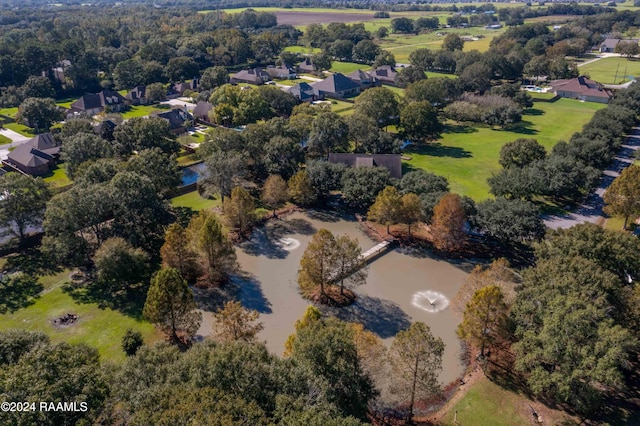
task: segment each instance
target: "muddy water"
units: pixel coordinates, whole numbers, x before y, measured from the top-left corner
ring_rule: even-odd
[[[296,213],[281,221],[273,222],[255,232],[251,240],[243,244],[237,251],[238,259],[245,276],[234,281],[240,286],[239,297],[245,307],[258,310],[265,328],[258,337],[265,341],[269,350],[277,354],[282,354],[287,337],[294,332],[294,322],[302,316],[308,304],[299,294],[296,279],[300,261],[305,248],[314,233],[321,228],[325,228],[336,234],[346,234],[357,239],[364,251],[376,245],[359,230],[357,222],[342,219],[323,213]],[[355,305],[344,309],[330,311],[343,319],[363,323],[365,327],[379,334],[389,345],[396,332],[407,328],[413,321],[422,321],[429,325],[434,335],[442,338],[446,345],[441,380],[445,384],[455,379],[463,372],[459,360],[460,346],[454,330],[460,321],[449,308],[437,313],[429,313],[412,305],[412,297],[417,291],[436,290],[451,300],[467,274],[463,270],[452,264],[430,256],[426,253],[410,252],[397,249],[380,257],[370,265],[367,283],[358,289],[359,297]],[[204,320],[199,334],[208,335],[211,329],[211,314],[204,311]],[[287,238],[285,245],[277,242],[282,238]]]

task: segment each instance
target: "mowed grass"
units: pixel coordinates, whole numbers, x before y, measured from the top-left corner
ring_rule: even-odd
[[[442,420],[441,425],[455,425],[454,418],[458,425],[491,426],[519,426],[532,424],[532,418],[529,405],[533,406],[536,411],[542,416],[545,424],[556,425],[571,418],[561,411],[550,409],[519,394],[503,389],[482,375],[472,386],[461,400],[451,407]]]
[[[167,110],[171,107],[164,105],[139,105],[137,106],[131,106],[130,109],[120,115],[125,119],[137,117],[142,117],[147,116],[154,112],[160,112],[163,110]]]
[[[479,202],[490,197],[487,179],[502,168],[498,163],[500,148],[506,143],[521,138],[535,138],[549,151],[559,140],[568,140],[573,133],[581,130],[582,126],[590,120],[594,112],[606,106],[604,104],[583,102],[569,99],[560,99],[552,103],[538,102],[523,115],[523,121],[513,129],[505,130],[454,124],[449,125],[439,140],[426,146],[409,149],[404,153],[413,159],[406,162],[406,168],[421,168],[445,177],[449,180],[452,191],[462,195],[467,195]]]
[[[171,199],[171,205],[175,207],[182,207],[189,208],[195,211],[198,211],[215,207],[221,206],[221,200],[218,198],[214,199],[210,199],[204,198],[199,195],[198,191],[193,191]]]
[[[24,136],[29,137],[33,137],[35,134],[34,129],[31,128],[23,124],[17,123],[13,122],[15,123],[8,123],[3,126],[6,128],[12,130]]]
[[[161,336],[150,323],[132,318],[110,309],[101,309],[94,303],[78,303],[68,294],[63,291],[62,287],[68,281],[69,269],[55,275],[42,277],[40,281],[45,288],[42,294],[32,305],[14,312],[0,315],[0,330],[19,329],[44,332],[55,342],[84,343],[97,348],[102,358],[114,361],[122,361],[126,358],[121,346],[121,339],[128,328],[142,333],[146,344],[150,344],[160,340]],[[79,318],[76,323],[67,327],[54,326],[52,321],[68,313],[77,314]]]
[[[620,84],[631,80],[632,78],[640,76],[640,60],[634,59],[628,59],[620,57],[613,57],[609,58],[604,58],[579,67],[580,74],[589,75],[590,78],[602,84]]]
[[[3,135],[0,135],[0,145],[8,144],[12,142],[13,141],[9,138]]]
[[[360,64],[351,62],[347,62],[333,61],[330,71],[334,72],[338,72],[346,75],[350,73],[359,69],[364,71],[372,69],[370,68],[372,67],[366,64]]]
[[[42,176],[44,181],[48,183],[52,186],[58,188],[65,187],[72,184],[71,179],[67,176],[66,171],[63,165],[58,165],[48,173]]]

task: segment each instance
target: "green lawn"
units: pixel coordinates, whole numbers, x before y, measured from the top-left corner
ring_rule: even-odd
[[[321,48],[315,48],[303,46],[289,46],[284,49],[286,51],[297,53],[308,54],[312,54],[321,52]]]
[[[368,65],[349,62],[334,61],[330,70],[329,71],[342,73],[346,75],[350,73],[359,69],[364,71],[372,68]]]
[[[64,165],[58,165],[48,173],[42,176],[44,181],[50,184],[54,187],[58,187],[58,188],[67,186],[72,184],[72,182],[66,174],[66,169],[65,171]]]
[[[111,309],[101,309],[94,303],[78,303],[68,294],[63,291],[62,287],[68,280],[69,271],[65,270],[57,275],[41,277],[40,281],[45,289],[39,298],[31,305],[11,313],[0,314],[0,329],[4,330],[17,328],[44,332],[55,342],[85,343],[98,349],[101,355],[105,359],[117,361],[124,361],[125,355],[121,348],[121,339],[127,329],[131,328],[142,333],[146,343],[152,343],[162,338],[151,324],[131,318]],[[52,324],[52,320],[68,313],[79,315],[78,321],[73,325],[66,327],[57,327]]]
[[[177,158],[177,162],[179,166],[183,167],[191,165],[201,161],[198,155],[194,153],[191,153],[187,154],[181,155]]]
[[[5,128],[12,130],[27,137],[33,137],[35,134],[33,129],[25,125],[17,123],[13,122],[15,123],[9,123],[4,125]]]
[[[454,425],[454,417],[460,425],[489,426],[517,426],[533,424],[529,405],[533,406],[543,417],[544,424],[557,425],[566,419],[571,419],[565,413],[545,407],[541,404],[530,400],[524,396],[504,389],[484,377],[480,377],[467,392],[462,399],[453,405],[440,424],[445,425]]]
[[[221,205],[221,202],[219,198],[213,199],[206,199],[200,196],[197,191],[193,191],[186,194],[171,199],[172,206],[177,207],[183,207],[190,208],[196,211],[213,208]]]
[[[338,100],[331,99],[331,110],[336,113],[340,115],[344,115],[349,114],[351,113],[354,107],[353,103],[346,102]]]
[[[604,58],[580,67],[579,70],[581,74],[589,75],[590,78],[602,84],[618,84],[626,82],[633,79],[629,77],[640,77],[640,60],[629,60],[625,58],[616,57]]]
[[[145,105],[131,106],[129,110],[121,114],[124,119],[127,119],[137,117],[142,117],[150,115],[153,112],[170,109],[170,107],[166,105],[159,105]]]
[[[408,167],[421,168],[445,177],[449,180],[452,191],[463,195],[467,195],[478,201],[489,198],[489,187],[487,180],[492,174],[498,172],[501,168],[498,162],[500,148],[506,143],[519,138],[536,138],[548,151],[560,140],[568,140],[573,133],[580,130],[590,119],[595,111],[605,107],[604,104],[584,102],[567,99],[560,99],[554,103],[537,102],[534,108],[529,109],[518,127],[510,130],[505,130],[459,125],[450,125],[439,140],[427,146],[408,150],[404,154],[413,158],[405,163]]]
[[[76,98],[66,98],[68,99],[63,99],[56,102],[57,105],[66,108],[70,108],[72,103],[76,101],[78,99]]]
[[[8,144],[12,142],[13,141],[9,138],[3,135],[0,135],[0,145]]]
[[[0,109],[0,115],[4,115],[9,117],[14,118],[18,111],[18,107],[12,107],[10,108],[4,108]]]

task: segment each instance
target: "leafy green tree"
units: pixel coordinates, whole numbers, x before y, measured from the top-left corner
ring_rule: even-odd
[[[10,329],[0,332],[0,365],[5,366],[17,363],[20,358],[34,349],[41,346],[46,346],[50,344],[50,339],[44,332],[35,332],[24,330],[14,329]]]
[[[214,215],[202,215],[202,212],[199,219],[198,217],[193,219],[190,225],[191,231],[197,239],[197,247],[205,265],[209,282],[212,285],[224,283],[228,280],[228,275],[237,268],[236,255],[234,250],[226,235],[223,233],[221,225]]]
[[[316,202],[317,198],[317,194],[315,188],[314,188],[306,170],[300,170],[288,180],[289,195],[294,202],[302,206],[309,206]]]
[[[225,199],[223,203],[223,210],[226,222],[230,229],[234,230],[241,236],[247,236],[250,232],[254,225],[256,220],[255,213],[255,204],[252,196],[243,187],[236,187],[232,190],[230,198]]]
[[[202,90],[213,90],[225,84],[229,83],[229,75],[225,67],[221,66],[213,66],[215,67],[210,67],[204,70],[200,79],[199,85]]]
[[[322,157],[326,156],[329,152],[346,152],[349,147],[348,141],[349,127],[343,118],[336,113],[328,111],[319,113],[313,121],[308,141],[308,151],[313,155]]]
[[[164,84],[158,82],[156,83],[152,83],[146,86],[145,91],[145,95],[148,101],[152,103],[159,102],[165,100],[167,91]]]
[[[629,355],[639,347],[637,339],[611,317],[610,312],[615,309],[611,302],[620,288],[616,276],[603,270],[595,262],[578,257],[558,257],[551,259],[539,261],[535,267],[525,272],[524,279],[512,308],[512,315],[515,321],[515,334],[517,341],[512,347],[516,355],[515,369],[527,375],[527,382],[535,395],[544,395],[571,406],[575,410],[584,415],[592,413],[606,402],[604,388],[624,390],[624,371],[628,366]]]
[[[500,163],[504,168],[515,167],[523,167],[546,158],[546,151],[544,147],[538,143],[535,139],[525,138],[521,138],[503,145],[500,151]]]
[[[246,172],[246,163],[242,155],[236,152],[216,152],[205,159],[207,170],[204,180],[204,184],[214,191],[220,194],[223,203],[226,196],[230,196],[233,187],[238,185]]]
[[[35,299],[39,298],[44,288],[38,281],[37,277],[26,273],[18,272],[17,273],[5,274],[0,279],[0,314],[12,313],[25,307],[29,306],[35,302]]]
[[[166,268],[157,272],[152,279],[143,311],[143,316],[162,330],[170,339],[172,343],[188,342],[197,331],[202,319],[202,314],[196,311],[197,307],[191,291],[186,282],[180,275],[178,271],[172,268]]]
[[[294,107],[298,104],[298,100],[291,94],[280,89],[280,88],[269,85],[264,85],[259,87],[258,86],[258,91],[263,97],[273,112],[278,116],[289,117],[292,112]]]
[[[464,46],[464,42],[461,37],[457,34],[453,33],[449,33],[445,38],[442,45],[442,49],[447,50],[452,52],[457,50],[462,51]]]
[[[55,103],[55,100],[51,98],[27,98],[20,104],[16,116],[16,120],[36,130],[36,132],[44,131],[48,131],[52,124],[63,119],[62,114]]]
[[[151,181],[156,192],[165,195],[180,185],[182,174],[178,166],[175,154],[170,156],[166,154],[159,148],[141,150],[138,154],[133,156],[128,160],[126,168],[131,171],[139,175],[148,177]]]
[[[113,71],[113,75],[117,89],[131,89],[145,82],[145,72],[143,63],[136,59],[128,59],[117,63]]]
[[[256,322],[259,318],[259,313],[255,310],[249,310],[243,307],[241,303],[237,301],[229,301],[220,309],[214,315],[214,325],[213,327],[214,339],[221,342],[234,342],[238,341],[247,342],[255,342],[258,333],[265,327],[261,322]]]
[[[346,235],[335,237],[334,246],[334,256],[336,275],[337,279],[336,282],[340,287],[340,294],[344,296],[344,289],[353,289],[366,283],[367,274],[368,272],[365,260],[361,258],[362,251],[356,239],[352,239]]]
[[[441,338],[435,338],[427,325],[421,322],[412,323],[410,328],[397,334],[391,346],[389,353],[389,360],[394,373],[392,391],[410,400],[406,423],[412,424],[414,406],[416,399],[427,398],[438,394],[441,388],[437,378],[442,368],[442,358],[444,350],[444,344]]]
[[[313,237],[305,250],[300,263],[301,267],[298,273],[298,284],[303,292],[310,295],[316,289],[318,289],[321,297],[326,296],[326,288],[335,274],[335,237],[331,232],[325,229],[320,229]]]
[[[611,184],[604,194],[605,210],[608,214],[618,214],[624,217],[623,229],[626,229],[629,217],[633,215],[640,215],[640,167],[632,165],[624,169],[618,177]]]
[[[400,125],[403,129],[405,135],[412,141],[425,141],[429,139],[436,138],[440,133],[444,127],[438,119],[437,109],[433,107],[430,103],[426,101],[410,103],[401,110],[400,115]]]
[[[134,356],[138,350],[144,343],[142,334],[138,331],[134,331],[128,328],[123,337],[122,342],[122,346],[123,350],[127,356]]]
[[[332,65],[332,60],[331,55],[324,51],[320,52],[313,55],[312,54],[311,61],[319,74],[323,71],[331,69]]]
[[[352,206],[363,209],[369,207],[375,200],[375,198],[379,192],[391,183],[388,169],[381,167],[361,167],[359,168],[348,168],[344,173],[342,179],[342,196]]]
[[[327,395],[328,401],[336,405],[343,416],[353,416],[360,419],[365,419],[368,409],[367,405],[377,394],[371,378],[363,372],[358,356],[357,349],[354,339],[354,330],[349,324],[333,318],[313,322],[298,331],[293,342],[292,359],[311,370],[313,374],[331,384],[332,391]]]
[[[411,237],[411,226],[416,223],[422,220],[423,216],[422,208],[422,204],[420,199],[417,195],[412,193],[402,195],[401,201],[400,222],[407,225],[408,233],[409,237]]]
[[[180,272],[181,276],[189,281],[193,281],[198,274],[197,255],[190,242],[186,231],[177,221],[169,226],[165,234],[165,241],[160,250],[160,253],[164,266],[174,268]]]
[[[409,61],[412,66],[423,70],[427,70],[431,68],[435,59],[435,55],[433,51],[427,48],[421,48],[417,49],[410,53],[409,57]]]
[[[109,385],[100,366],[98,350],[83,344],[73,345],[62,343],[53,345],[42,342],[24,354],[15,362],[3,367],[0,372],[0,386],[3,391],[3,400],[12,401],[34,402],[37,407],[40,401],[56,403],[60,401],[76,402],[78,410],[56,411],[58,410],[44,411],[39,410],[20,412],[4,412],[2,420],[6,425],[35,424],[46,426],[65,424],[90,424],[96,421],[102,410],[109,392]],[[84,402],[87,406],[87,411],[80,410]]]
[[[169,154],[176,153],[181,149],[179,145],[175,140],[175,136],[170,131],[170,126],[168,121],[162,118],[153,116],[148,118],[136,117],[130,119],[118,126],[114,131],[114,136],[115,140],[113,146],[116,153],[122,157],[128,157],[134,150],[139,151],[156,147]]]
[[[346,120],[349,130],[349,137],[355,144],[354,152],[363,152],[365,146],[367,146],[375,144],[379,136],[379,130],[375,121],[370,117],[358,112],[355,112],[346,118]]]
[[[169,60],[165,69],[165,73],[170,81],[177,82],[184,81],[188,79],[197,78],[200,74],[198,64],[191,58],[184,56],[180,57],[176,57]]]
[[[355,111],[365,116],[372,118],[378,127],[384,127],[395,122],[396,119],[399,115],[399,102],[394,92],[385,87],[376,87],[367,90],[358,97],[355,102]]]
[[[47,77],[31,75],[27,79],[22,87],[24,91],[24,95],[27,97],[42,98],[54,98],[56,93],[50,81]]]
[[[466,217],[462,204],[461,197],[456,194],[449,193],[444,195],[435,207],[431,229],[434,245],[437,249],[452,252],[460,250],[466,241],[466,235],[464,228]]]
[[[282,136],[274,136],[268,142],[265,147],[265,156],[264,160],[267,171],[271,174],[276,174],[281,176],[286,179],[290,178],[298,170],[299,166],[304,160],[304,153],[299,142],[291,138]]]
[[[88,187],[94,184],[108,183],[122,168],[122,164],[115,159],[110,158],[108,159],[100,159],[83,163],[76,172],[74,183],[76,185]]]
[[[413,170],[403,175],[399,183],[399,188],[402,194],[414,193],[414,194],[419,195],[433,193],[443,193],[449,191],[449,185],[447,179],[421,169]]]
[[[395,78],[395,82],[398,87],[405,88],[410,84],[414,83],[418,81],[426,79],[425,69],[414,65],[409,66],[404,68]]]
[[[113,154],[110,143],[92,133],[79,133],[67,139],[62,145],[60,156],[65,163],[68,176],[73,179],[78,168],[84,162],[98,159],[111,157]]]
[[[143,250],[134,248],[128,243],[124,239],[115,237],[104,241],[94,255],[94,261],[96,269],[96,280],[95,284],[115,298],[118,297],[126,296],[149,279],[149,257]]]
[[[457,332],[459,336],[476,346],[480,346],[480,355],[485,356],[485,347],[498,341],[504,334],[506,327],[508,312],[508,308],[504,301],[504,297],[499,287],[492,285],[477,290],[465,309],[462,323],[458,325]]]
[[[377,44],[370,40],[360,40],[354,47],[352,51],[352,57],[355,62],[364,63],[368,64],[373,63],[376,57],[380,54],[381,50]]]
[[[402,197],[401,195],[394,186],[386,186],[377,196],[375,202],[371,206],[367,214],[367,219],[387,226],[387,234],[389,234],[389,225],[394,225],[400,221],[402,208]]]
[[[44,216],[46,204],[51,196],[48,188],[45,182],[40,178],[33,178],[29,176],[17,173],[6,173],[0,177],[0,192],[3,196],[0,200],[0,220],[6,228],[19,237],[21,246],[24,242],[28,227],[33,227],[38,226],[42,223]]]
[[[94,134],[94,132],[91,120],[83,118],[72,118],[65,120],[61,128],[59,136],[62,141],[65,141],[72,137],[80,133]]]
[[[319,160],[309,160],[306,164],[306,171],[311,182],[311,185],[320,198],[324,198],[332,191],[341,189],[341,179],[347,167],[345,164],[339,163],[331,163],[327,161]]]
[[[381,52],[376,56],[372,65],[372,68],[377,68],[381,66],[387,65],[395,68],[396,63],[395,56],[390,52],[386,50],[381,50]]]
[[[273,216],[276,217],[276,209],[283,204],[289,199],[289,195],[287,182],[279,175],[270,175],[267,179],[264,186],[262,196],[262,200],[265,205],[273,209]]]
[[[495,238],[505,243],[511,243],[521,241],[526,241],[539,240],[544,236],[545,230],[544,225],[538,214],[538,209],[532,203],[522,200],[508,200],[502,197],[498,197],[494,200],[487,200],[482,202],[477,205],[477,214],[473,219],[475,227],[486,234]]]
[[[409,102],[417,102],[426,101],[438,108],[442,108],[454,101],[460,96],[461,92],[460,86],[456,79],[440,77],[417,81],[409,85],[405,91],[405,99]]]
[[[155,189],[152,181],[148,178],[129,171],[122,171],[115,175],[109,184],[109,197],[111,201],[113,220],[110,224],[110,229],[113,235],[122,237],[135,247],[139,247],[151,252],[157,252],[162,244],[166,227],[173,219],[167,202],[162,199]]]

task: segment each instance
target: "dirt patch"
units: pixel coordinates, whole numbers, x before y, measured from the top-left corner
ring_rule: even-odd
[[[373,20],[373,13],[369,14],[349,13],[331,13],[309,12],[276,11],[275,13],[278,25],[290,25],[295,26],[319,23],[324,24],[328,22],[353,22]]]
[[[353,291],[346,289],[341,293],[339,286],[325,286],[324,294],[321,294],[319,287],[310,292],[307,298],[313,302],[313,303],[335,307],[344,307],[352,304],[356,299],[356,295]]]

